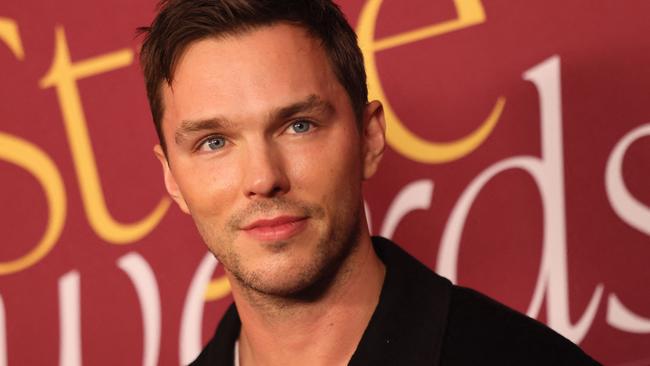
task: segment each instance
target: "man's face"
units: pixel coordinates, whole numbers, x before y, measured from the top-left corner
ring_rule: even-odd
[[[163,129],[168,148],[166,159],[157,146],[157,154],[163,163],[167,189],[183,211],[191,214],[206,244],[224,266],[242,285],[263,293],[285,296],[302,290],[318,280],[350,251],[363,227],[361,181],[374,173],[381,153],[376,151],[378,142],[383,146],[383,121],[380,107],[367,111],[363,124],[381,128],[381,142],[357,127],[354,113],[346,93],[332,71],[323,48],[301,28],[282,24],[262,28],[239,35],[198,41],[189,46],[177,64],[171,86],[163,85],[164,118]]]

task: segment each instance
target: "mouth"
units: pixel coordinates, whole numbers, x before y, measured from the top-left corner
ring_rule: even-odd
[[[255,239],[262,241],[277,241],[286,240],[302,231],[306,226],[308,217],[286,216],[279,216],[274,218],[257,220],[240,229],[245,233]]]

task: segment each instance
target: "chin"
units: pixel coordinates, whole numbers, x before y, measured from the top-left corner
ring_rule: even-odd
[[[225,251],[224,256],[217,256],[225,267],[242,287],[258,294],[289,299],[304,300],[319,299],[336,280],[344,264],[357,247],[360,231],[359,215],[352,215],[346,220],[346,215],[340,215],[336,218],[343,221],[332,224],[326,229],[311,226],[298,235],[288,240],[261,244],[256,241],[241,241]]]
[[[321,281],[330,270],[329,265],[321,260],[312,260],[310,261],[282,261],[285,263],[275,263],[258,266],[259,270],[250,268],[232,272],[235,277],[243,286],[258,293],[275,297],[282,297],[289,298],[298,296]]]
[[[284,253],[280,254],[283,258],[275,258],[268,262],[263,260],[248,268],[237,268],[230,271],[242,286],[257,293],[272,297],[308,301],[317,299],[324,294],[335,280],[342,264],[349,255],[354,244],[350,242],[343,242],[339,247],[317,247],[314,253],[290,253],[290,249],[285,247]],[[297,255],[293,258],[291,254]]]
[[[292,298],[300,298],[302,293],[311,288],[313,283],[318,281],[306,280],[302,278],[289,279],[285,277],[278,281],[264,281],[249,283],[251,286],[257,293],[272,297],[291,299]]]

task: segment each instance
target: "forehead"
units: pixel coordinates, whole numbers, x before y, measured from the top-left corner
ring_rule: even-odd
[[[286,24],[279,24],[259,28],[245,33],[225,37],[204,39],[190,44],[176,65],[174,77],[171,85],[163,85],[163,102],[165,106],[164,125],[177,125],[180,120],[210,118],[215,114],[224,115],[234,119],[258,116],[280,106],[289,104],[314,94],[325,100],[335,103],[345,92],[332,71],[328,58],[319,41],[311,36],[302,28]]]

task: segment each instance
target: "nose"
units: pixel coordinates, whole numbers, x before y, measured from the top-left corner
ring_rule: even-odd
[[[281,195],[285,193],[289,190],[290,184],[286,171],[285,163],[281,152],[278,147],[268,142],[252,144],[248,146],[247,152],[244,156],[245,162],[243,162],[244,172],[243,194],[249,198],[273,197]]]

